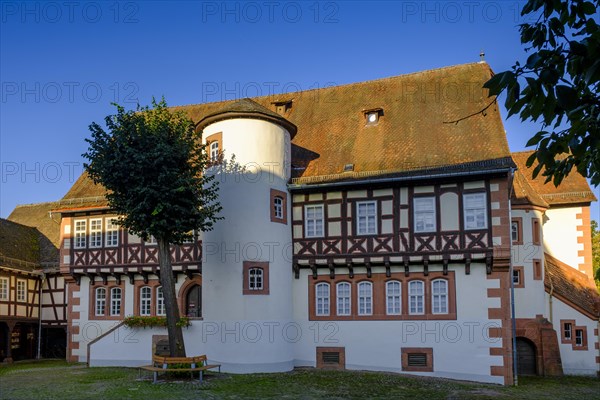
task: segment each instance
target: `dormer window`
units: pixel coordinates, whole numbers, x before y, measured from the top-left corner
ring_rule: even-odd
[[[275,110],[279,115],[283,115],[287,113],[292,107],[292,100],[284,100],[280,101],[277,101],[270,103],[274,105],[275,109]]]
[[[365,110],[363,111],[365,116],[367,126],[371,125],[375,125],[378,124],[380,117],[383,116],[383,109],[381,108],[375,108],[377,109],[373,109]]]

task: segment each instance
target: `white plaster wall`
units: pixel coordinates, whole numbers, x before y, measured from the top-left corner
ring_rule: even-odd
[[[600,328],[598,322],[586,316],[555,297],[552,298],[552,311],[551,320],[554,328],[557,332],[563,370],[564,374],[583,375],[594,375],[600,370],[600,366],[596,362],[596,356],[600,356],[599,350],[595,348],[595,343],[598,343],[598,336],[594,336],[594,330]],[[587,327],[587,346],[588,350],[573,350],[572,344],[561,344],[561,319],[568,320],[575,320],[576,326],[583,326]],[[547,313],[549,316],[549,295],[546,293],[546,307]]]
[[[292,344],[278,336],[279,340],[269,340],[262,330],[285,326],[291,322],[292,310],[292,281],[291,196],[288,195],[286,212],[288,224],[271,222],[270,188],[286,192],[290,168],[283,160],[289,160],[290,144],[290,134],[280,126],[266,121],[245,119],[219,121],[205,128],[203,138],[222,131],[222,145],[227,161],[235,154],[236,162],[248,170],[244,173],[227,171],[215,174],[219,184],[219,200],[223,208],[222,215],[225,219],[216,223],[213,230],[203,234],[203,329],[208,329],[205,339],[210,345],[209,357],[223,364],[223,370],[231,372],[258,371],[282,371],[293,369]],[[269,262],[269,295],[243,295],[243,261],[258,261]],[[254,338],[257,327],[261,327],[260,338]],[[248,340],[239,339],[240,335],[246,335]],[[212,333],[217,327],[220,334]]]
[[[516,318],[535,318],[536,315],[543,314],[545,309],[544,291],[545,292],[543,277],[544,275],[544,246],[533,244],[532,220],[537,217],[541,222],[543,217],[542,212],[535,210],[512,210],[512,217],[518,217],[522,218],[522,225],[523,245],[512,245],[512,265],[523,267],[524,288],[515,288],[515,312]],[[542,270],[542,279],[538,280],[534,280],[533,260],[541,260]],[[544,239],[543,232],[540,233]]]
[[[302,331],[302,335],[294,347],[294,355],[296,366],[316,366],[316,347],[345,347],[346,368],[401,372],[401,347],[433,347],[434,372],[430,373],[404,372],[411,374],[452,378],[503,384],[503,377],[490,376],[490,365],[502,365],[502,357],[489,356],[489,347],[501,347],[503,340],[488,337],[488,327],[499,327],[500,321],[488,320],[488,307],[500,307],[500,298],[487,299],[487,288],[499,287],[498,280],[488,280],[485,271],[485,265],[474,262],[471,266],[471,275],[465,275],[463,266],[448,268],[456,272],[457,320],[439,321],[308,321],[308,297],[309,283],[312,279],[308,270],[301,270],[300,278],[294,281],[294,317]],[[346,274],[348,269],[338,268],[336,273]],[[430,271],[436,271],[435,267],[430,265]],[[373,273],[384,272],[374,269]]]
[[[547,209],[543,227],[545,249],[551,255],[576,269],[580,263],[584,263],[584,258],[578,256],[578,251],[583,249],[583,244],[577,243],[577,238],[584,233],[577,231],[577,227],[581,225],[581,220],[576,218],[576,214],[581,213],[582,207],[566,207],[564,208]]]

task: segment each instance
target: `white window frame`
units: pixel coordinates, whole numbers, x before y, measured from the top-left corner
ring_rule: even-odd
[[[151,316],[152,298],[152,288],[149,286],[144,286],[140,288],[139,297],[140,295],[140,307],[139,312],[140,316]]]
[[[315,285],[315,315],[320,316],[330,316],[330,284],[322,282]],[[324,292],[320,292],[320,288],[324,288]]]
[[[19,279],[17,279],[16,284],[16,301],[19,302],[26,302],[27,300],[27,280]]]
[[[421,280],[414,280],[408,282],[409,315],[425,315],[425,282]]]
[[[102,218],[94,218],[89,220],[90,239],[89,244],[89,248],[98,248],[102,247]],[[99,222],[99,227],[98,225]]]
[[[324,210],[324,204],[318,204],[316,205],[305,205],[304,209],[305,213],[305,217],[304,232],[306,238],[311,238],[324,237],[325,230],[324,225],[325,225]],[[309,210],[313,208],[316,216],[316,210],[320,210],[320,217],[313,217],[309,218]],[[318,222],[320,222],[320,230],[321,231],[317,230]],[[312,222],[312,229],[313,230],[309,229]]]
[[[9,278],[7,277],[0,277],[0,300],[4,301],[8,301],[9,299]]]
[[[402,290],[402,285],[400,281],[395,280],[391,280],[386,282],[386,315],[401,315],[402,311],[402,296],[401,298]],[[390,286],[397,286],[393,288]]]
[[[283,209],[284,199],[280,196],[274,196],[273,200],[274,216],[275,218],[279,219],[283,219]]]
[[[255,291],[264,290],[264,272],[263,268],[257,267],[252,267],[248,269],[248,289]]]
[[[436,197],[432,196],[430,197],[418,197],[414,198],[413,203],[414,211],[413,209],[414,223],[414,232],[419,233],[436,232],[437,228],[436,220],[437,218],[436,201]],[[422,209],[425,205],[429,209]],[[428,224],[428,219],[432,220],[430,224]],[[419,227],[421,222],[423,226]]]
[[[476,193],[467,193],[463,194],[463,203],[464,225],[465,230],[474,230],[487,229],[487,196],[485,192],[478,192]],[[482,204],[477,206],[468,206],[468,198],[482,197]],[[481,226],[478,225],[479,217],[481,214],[483,225]],[[473,217],[473,221],[468,222],[469,217]]]
[[[351,294],[352,288],[350,282],[339,282],[336,286],[336,312],[338,316],[347,316],[351,315]]]
[[[378,212],[377,205],[377,201],[361,201],[356,203],[356,219],[357,235],[376,235],[378,232],[378,217],[377,219]],[[364,221],[364,225],[361,230],[361,221]],[[373,206],[373,210],[368,209],[371,204]],[[361,210],[361,206],[366,206],[362,211]],[[372,225],[369,223],[372,222]]]
[[[373,286],[372,282],[367,281],[363,281],[357,284],[358,300],[358,315],[373,315]]]
[[[104,316],[106,313],[106,288],[102,287],[99,287],[95,289],[95,297],[94,295],[95,303],[95,315],[98,316]],[[99,296],[99,293],[102,293],[102,296]]]
[[[431,281],[432,312],[432,314],[449,314],[449,284],[447,280],[443,279],[435,279]],[[436,288],[436,283],[444,286]]]
[[[575,329],[574,341],[574,345],[578,347],[583,347],[584,343],[584,330],[582,329]]]
[[[573,328],[572,323],[564,323],[563,330],[565,339],[570,340],[572,339],[572,330]]]
[[[519,227],[520,223],[517,221],[512,221],[511,224],[511,241],[514,242],[518,242],[520,241],[519,234]],[[515,237],[516,234],[516,239]],[[516,226],[516,230],[515,228]]]
[[[209,144],[210,150],[210,161],[217,161],[219,156],[219,150],[220,152],[219,146],[220,148],[219,141],[217,140],[210,142],[210,146]]]
[[[155,237],[152,235],[150,235],[145,243],[147,245],[157,245],[157,241]]]
[[[74,220],[74,249],[81,249],[86,248],[87,221],[88,220],[83,219],[79,220]]]
[[[515,285],[520,285],[521,283],[522,278],[521,275],[521,270],[519,269],[513,269],[513,275],[512,277],[514,286]],[[517,278],[516,280],[514,279]]]
[[[119,244],[119,225],[114,224],[113,221],[115,221],[118,219],[111,217],[105,218],[105,247],[117,247]]]
[[[122,304],[123,292],[120,287],[114,287],[110,289],[110,316],[120,316],[122,309]]]
[[[156,315],[159,316],[165,316],[166,314],[166,309],[164,297],[164,294],[162,286],[158,286],[156,290]]]
[[[195,230],[191,230],[193,231],[188,231],[189,234],[191,234],[191,237],[187,238],[182,241],[182,244],[190,244],[194,243],[195,237],[196,237],[195,232]]]

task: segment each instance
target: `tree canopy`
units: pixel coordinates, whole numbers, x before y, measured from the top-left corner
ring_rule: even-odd
[[[524,65],[517,61],[511,70],[498,73],[485,84],[492,96],[506,91],[505,104],[509,117],[517,113],[523,121],[541,122],[542,128],[530,138],[526,146],[536,146],[536,151],[527,161],[528,166],[536,165],[532,173],[535,178],[540,172],[556,185],[575,168],[595,185],[600,184],[600,98],[599,94],[600,80],[600,37],[599,16],[600,0],[528,0],[522,10],[521,15],[534,22],[520,24],[521,41],[529,55]]]
[[[96,184],[102,184],[108,191],[107,197],[110,208],[119,216],[118,224],[147,241],[153,235],[158,243],[159,265],[159,276],[164,296],[171,356],[185,356],[185,349],[181,327],[177,326],[180,319],[171,264],[170,244],[178,244],[191,237],[194,230],[210,231],[218,218],[221,207],[218,201],[218,187],[213,175],[203,174],[209,160],[205,149],[197,136],[194,123],[182,112],[171,112],[164,99],[157,103],[153,98],[152,107],[139,107],[134,111],[128,111],[116,104],[117,114],[105,117],[106,130],[95,122],[90,125],[91,139],[86,139],[89,145],[88,151],[82,155],[90,162],[85,164],[85,169]]]

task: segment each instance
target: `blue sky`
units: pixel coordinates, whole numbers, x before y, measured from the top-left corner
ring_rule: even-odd
[[[1,175],[0,216],[6,217],[17,204],[51,201],[61,198],[82,171],[88,126],[93,121],[100,121],[115,109],[109,104],[114,101],[133,109],[137,102],[148,104],[153,96],[165,96],[170,106],[310,89],[374,79],[451,65],[478,61],[482,49],[486,54],[485,59],[495,71],[508,70],[516,60],[525,58],[516,26],[524,20],[518,15],[525,1],[483,1],[412,1],[390,2],[332,1],[169,2],[107,1],[40,2],[0,1],[0,147]],[[522,123],[514,117],[504,122],[511,150],[522,150],[536,126]],[[592,218],[600,220],[597,202],[592,209]]]

